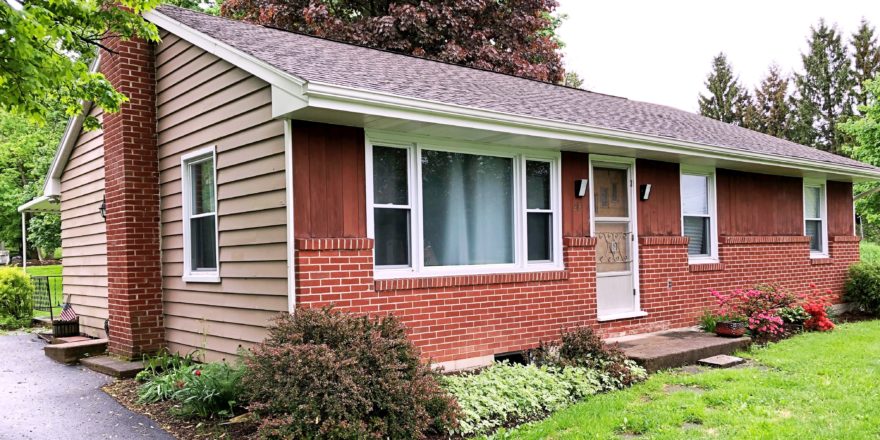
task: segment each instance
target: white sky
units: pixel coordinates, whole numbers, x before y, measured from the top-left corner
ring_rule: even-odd
[[[652,1],[646,0],[614,0],[606,1],[560,0],[559,12],[569,14],[558,33],[566,44],[564,49],[566,69],[577,71],[584,79],[586,89],[638,100],[667,105],[690,111],[697,111],[697,95],[704,90],[703,83],[710,69],[713,56],[723,50],[741,81],[751,89],[760,82],[772,62],[776,62],[787,75],[801,67],[800,53],[805,51],[809,28],[823,16],[830,25],[836,23],[848,42],[863,16],[875,26],[880,26],[880,0],[741,0],[732,2],[683,0]]]

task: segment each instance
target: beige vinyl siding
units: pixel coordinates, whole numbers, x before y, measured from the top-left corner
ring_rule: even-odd
[[[157,102],[161,197],[162,247],[166,338],[170,349],[183,352],[202,349],[209,360],[230,357],[239,349],[260,341],[266,336],[266,327],[273,316],[287,309],[284,141],[282,122],[271,119],[270,87],[265,82],[164,31],[162,41],[157,50]],[[181,154],[216,145],[220,277],[221,283],[188,283],[183,281],[183,233],[181,197]]]
[[[66,298],[69,294],[71,303],[80,317],[80,330],[93,337],[105,337],[104,321],[107,317],[107,278],[106,233],[105,223],[98,210],[104,195],[103,135],[100,130],[80,133],[61,178],[61,226],[63,269],[63,292]],[[96,109],[90,113],[100,118],[100,110]]]

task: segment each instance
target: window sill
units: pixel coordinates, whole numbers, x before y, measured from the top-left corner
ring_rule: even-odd
[[[723,271],[725,266],[716,260],[712,261],[704,260],[699,261],[689,261],[689,265],[688,268],[689,272],[702,272]]]
[[[811,254],[810,263],[812,265],[829,265],[834,263],[833,259],[827,256],[812,256]]]
[[[609,315],[599,316],[597,319],[598,322],[605,322],[618,320],[638,318],[648,316],[648,313],[644,311],[637,311],[631,312],[621,313]]]
[[[217,275],[185,275],[181,277],[185,283],[221,283],[221,278]]]
[[[479,285],[496,284],[507,284],[537,282],[545,282],[565,280],[569,279],[569,272],[563,269],[551,270],[503,273],[426,276],[376,279],[374,283],[374,291],[408,290],[426,288],[436,288]]]

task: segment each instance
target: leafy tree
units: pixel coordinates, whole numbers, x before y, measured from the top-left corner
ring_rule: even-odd
[[[868,80],[872,79],[877,73],[880,73],[880,47],[875,36],[875,28],[869,24],[867,20],[863,18],[859,28],[852,36],[851,42],[853,49],[854,72],[855,86],[855,100],[858,105],[867,105],[867,94],[864,89],[864,83]]]
[[[46,124],[40,125],[29,121],[26,117],[0,110],[0,240],[13,249],[19,249],[21,241],[21,217],[17,210],[18,206],[41,194],[44,179],[53,158],[55,150],[64,130],[65,119],[59,110],[48,114]],[[43,228],[37,231],[38,236],[29,237],[47,245],[59,239],[60,229]]]
[[[745,114],[751,102],[751,98],[745,88],[741,86],[738,79],[734,74],[731,66],[728,62],[726,55],[722,52],[713,59],[712,70],[708,76],[705,85],[709,95],[699,94],[699,107],[701,115],[736,125],[744,125]]]
[[[562,82],[564,86],[575,88],[583,88],[584,80],[580,77],[578,73],[574,71],[568,71],[564,73],[564,78]]]
[[[89,65],[102,41],[110,35],[117,35],[123,38],[138,36],[154,41],[158,41],[158,32],[154,25],[144,20],[139,14],[157,5],[159,0],[0,0],[0,93],[0,107],[44,123],[52,111],[60,106],[70,116],[82,113],[81,101],[91,101],[110,113],[116,111],[126,98],[115,90],[102,74],[89,72]],[[86,121],[86,127],[96,128],[99,122],[91,116]]]
[[[876,166],[880,166],[880,75],[863,83],[867,104],[859,108],[861,116],[842,123],[838,126],[840,130],[851,137],[853,143],[847,147],[847,151],[852,158]],[[868,225],[880,226],[880,193],[876,193],[856,201],[856,211]],[[877,186],[876,182],[856,184],[855,193],[865,192]]]
[[[221,15],[298,32],[456,64],[474,67],[554,83],[563,81],[564,70],[562,64],[561,43],[555,33],[563,17],[553,14],[558,4],[555,0],[328,0],[225,0],[221,7]]]
[[[55,250],[61,246],[61,238],[60,234],[61,228],[61,222],[60,215],[56,213],[40,213],[33,216],[28,223],[28,236],[33,245],[38,251],[38,255],[41,260],[45,258],[52,258]]]
[[[753,105],[749,109],[745,117],[745,125],[750,129],[785,139],[788,135],[788,127],[787,123],[789,112],[788,90],[789,82],[788,78],[782,75],[778,66],[773,63],[758,88],[755,89]]]
[[[811,35],[808,39],[809,50],[802,55],[803,72],[795,75],[796,94],[793,99],[792,139],[796,142],[838,154],[843,153],[844,134],[836,129],[838,123],[853,114],[853,99],[852,94],[854,83],[850,59],[836,26],[829,26],[821,19],[818,26],[811,27]]]

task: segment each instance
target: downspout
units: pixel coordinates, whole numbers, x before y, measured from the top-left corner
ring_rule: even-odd
[[[22,267],[26,272],[27,264],[27,256],[26,252],[27,244],[27,235],[26,212],[22,212]]]
[[[287,240],[287,262],[288,312],[293,313],[296,306],[296,280],[295,255],[296,251],[295,246],[294,221],[294,184],[292,122],[290,119],[284,119],[284,139],[286,192]]]

